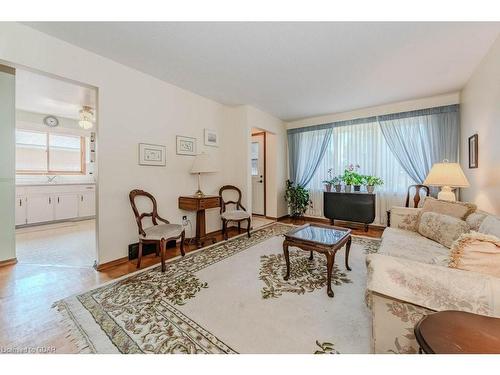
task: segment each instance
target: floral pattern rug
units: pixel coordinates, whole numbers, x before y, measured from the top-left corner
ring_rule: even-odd
[[[335,297],[330,299],[326,294],[326,258],[318,253],[309,261],[309,252],[290,247],[291,277],[287,282],[283,280],[285,269],[282,247],[283,234],[292,229],[290,225],[275,223],[252,232],[251,239],[243,235],[168,261],[166,273],[161,273],[159,265],[139,271],[82,294],[67,298],[55,304],[69,326],[71,338],[77,342],[82,352],[101,353],[326,353],[369,352],[370,324],[369,314],[363,301],[366,278],[364,260],[365,254],[378,251],[379,240],[353,236],[350,258],[351,272],[343,268],[343,253],[334,269],[332,281]]]

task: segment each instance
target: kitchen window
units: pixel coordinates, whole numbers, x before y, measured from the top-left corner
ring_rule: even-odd
[[[81,136],[65,134],[34,131],[17,129],[16,132],[16,174],[53,174],[80,175],[86,173],[85,166],[85,137]]]

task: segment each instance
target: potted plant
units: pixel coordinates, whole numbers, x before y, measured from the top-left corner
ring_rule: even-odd
[[[291,181],[287,179],[286,184],[285,199],[290,210],[290,214],[292,218],[298,218],[304,215],[311,202],[308,190],[303,187],[296,185]]]
[[[355,185],[355,191],[359,191],[362,181],[361,176],[358,172],[357,174],[357,169],[359,169],[359,165],[356,165],[350,164],[344,171],[342,178],[345,184],[345,191],[346,193],[350,193],[352,188],[352,185]]]
[[[365,180],[366,188],[368,193],[373,193],[375,189],[376,186],[380,186],[384,184],[383,180],[381,178],[374,176],[365,176]]]
[[[332,168],[331,168],[327,170],[328,178],[328,179],[321,182],[325,185],[325,191],[329,192],[331,191],[332,183]]]
[[[341,188],[342,186],[341,184],[342,180],[342,176],[335,176],[331,181],[331,182],[334,187],[336,192],[341,192]]]

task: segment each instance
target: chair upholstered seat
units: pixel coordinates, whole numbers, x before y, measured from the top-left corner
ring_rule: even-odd
[[[231,211],[222,212],[221,217],[226,220],[242,220],[250,218],[250,214],[247,212],[243,210],[235,210]]]
[[[183,229],[182,225],[174,224],[161,224],[146,228],[145,227],[144,231],[146,235],[142,238],[149,240],[156,240],[167,239],[181,236]]]

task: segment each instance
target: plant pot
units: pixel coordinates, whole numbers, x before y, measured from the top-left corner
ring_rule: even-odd
[[[375,188],[375,186],[371,186],[367,185],[366,188],[368,193],[372,194],[374,192]]]
[[[361,189],[361,185],[354,185],[354,191],[359,192]]]
[[[337,192],[341,192],[342,185],[340,184],[338,184],[333,187],[335,187],[335,191]]]
[[[352,185],[345,185],[344,190],[346,193],[351,193],[351,191]]]
[[[331,188],[333,186],[330,184],[325,184],[325,191],[327,192],[331,192]]]

